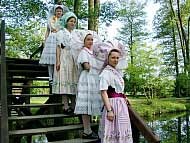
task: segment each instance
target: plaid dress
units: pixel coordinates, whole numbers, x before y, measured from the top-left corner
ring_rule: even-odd
[[[93,54],[92,51],[91,51],[86,48],[84,48],[80,53],[78,57],[78,61],[79,67],[80,68],[82,69],[81,71],[78,84],[78,91],[76,99],[76,104],[74,113],[79,114],[95,115],[99,115],[101,114],[102,102],[100,93],[99,88],[99,79],[97,70],[93,67],[96,67],[96,62]],[[82,68],[82,64],[84,63],[87,62],[89,63],[91,68],[90,69],[89,71],[83,69]]]
[[[58,72],[56,69],[56,65],[54,71],[54,76],[52,89],[52,93],[59,94],[66,94],[64,93],[71,94],[76,94],[77,88],[78,75],[77,70],[77,66],[74,60],[72,53],[72,45],[73,37],[75,34],[75,30],[74,30],[71,32],[69,32],[65,27],[64,29],[57,32],[57,45],[64,45],[64,48],[61,48],[60,59],[60,69]]]
[[[52,32],[52,29],[56,29],[58,32],[59,28],[58,19],[57,19],[55,16],[51,17],[48,23],[48,27],[50,30],[49,36],[47,38],[45,42],[45,44],[44,48],[42,52],[42,54],[39,61],[40,64],[53,65],[56,63],[56,45],[57,47],[56,40],[56,32]]]

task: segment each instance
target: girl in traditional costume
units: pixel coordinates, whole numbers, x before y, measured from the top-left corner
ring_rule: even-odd
[[[119,43],[115,44],[111,42],[108,42],[108,45],[111,45],[111,49],[107,48],[109,50],[106,62],[105,67],[101,73],[100,76],[100,89],[102,98],[104,105],[102,116],[100,123],[99,131],[99,135],[101,139],[101,143],[133,143],[132,134],[131,124],[129,116],[128,108],[127,103],[128,105],[128,101],[124,93],[124,79],[123,81],[121,70],[118,69],[117,66],[119,62],[120,58],[124,56],[123,51],[120,50],[123,48],[119,48]]]
[[[64,14],[60,20],[61,29],[57,34],[57,42],[56,59],[56,63],[54,75],[54,79],[52,89],[52,93],[57,94],[63,94],[62,99],[62,101],[64,105],[63,107],[64,113],[69,114],[73,113],[75,104],[75,95],[77,90],[77,86],[78,76],[77,66],[74,61],[74,58],[72,52],[73,42],[72,42],[75,38],[73,37],[76,37],[75,32],[75,28],[77,20],[77,19],[76,15],[72,12],[68,12]],[[69,100],[68,95],[63,95],[66,94],[71,94],[71,107],[69,107]]]
[[[78,57],[77,64],[78,62],[79,69],[81,69],[81,71],[78,84],[78,91],[76,100],[76,104],[74,113],[77,114],[81,114],[82,116],[83,125],[84,129],[83,133],[82,138],[89,139],[97,139],[98,135],[91,130],[91,126],[90,122],[91,120],[91,116],[96,116],[101,114],[102,103],[99,88],[99,70],[95,67],[97,67],[95,56],[93,53],[93,35],[89,33],[85,35],[84,42],[84,47],[81,51]]]
[[[56,64],[56,34],[60,29],[59,20],[62,16],[67,10],[67,8],[61,5],[55,5],[51,11],[50,9],[50,11],[47,28],[45,36],[45,40],[44,49],[43,49],[41,57],[39,63],[42,64],[48,65],[49,80],[50,84],[51,85],[53,81],[54,67],[55,62]],[[53,15],[52,12],[52,10],[53,11]]]

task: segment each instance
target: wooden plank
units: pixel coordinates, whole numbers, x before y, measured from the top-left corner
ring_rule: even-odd
[[[62,103],[54,103],[50,104],[28,104],[14,105],[8,105],[9,108],[19,108],[32,107],[41,107],[54,106],[61,106],[65,104]]]
[[[2,115],[2,110],[1,107],[2,109],[1,104],[1,99],[0,101],[0,118]]]
[[[14,85],[10,85],[7,87],[12,88],[18,89],[27,88],[50,88],[50,86],[38,86],[24,85],[17,85],[19,86]]]
[[[49,143],[97,143],[98,139],[87,139],[75,138],[77,139],[73,139],[60,141],[48,142]]]
[[[43,119],[58,118],[64,118],[75,117],[76,116],[77,118],[77,115],[73,115],[59,114],[53,114],[49,115],[41,115],[27,116],[12,116],[7,118],[11,121],[20,120],[30,120]]]
[[[0,45],[1,49],[1,69],[0,73],[1,79],[1,86],[0,90],[1,89],[0,93],[1,99],[2,109],[1,126],[1,140],[0,142],[3,143],[9,143],[8,130],[8,116],[7,99],[7,89],[6,76],[7,78],[6,72],[6,68],[5,51],[5,22],[3,19],[1,22],[0,41],[1,47]]]
[[[7,56],[6,61],[8,64],[11,63],[21,63],[25,64],[23,63],[32,64],[39,64],[39,60],[23,59],[18,58],[20,59],[17,58],[12,58],[8,57]],[[46,65],[42,65],[45,67],[46,67]]]
[[[17,130],[9,131],[9,135],[11,136],[28,135],[43,134],[46,134],[54,132],[66,131],[73,130],[78,130],[83,128],[83,125],[81,124],[77,124],[79,125],[73,125],[61,126],[57,127],[41,128],[31,129]],[[92,124],[92,126],[96,126],[99,124]]]
[[[36,64],[26,64],[28,63],[24,64],[21,63],[17,64],[15,63],[11,63],[6,66],[8,66],[8,70],[22,70],[20,69],[27,71],[32,70],[30,71],[35,71],[33,70],[37,71],[41,71],[48,72],[48,68],[46,67],[41,66]]]
[[[65,95],[64,96],[66,95],[67,96],[77,96],[74,94],[8,94],[9,97],[13,96],[18,97],[50,97],[48,96],[53,97],[54,96],[55,97],[59,96],[58,97]]]
[[[20,77],[10,77],[7,79],[11,82],[18,83],[22,83],[28,81],[49,81],[49,77],[37,77],[33,78],[23,77],[18,78]]]
[[[34,63],[35,64],[25,63],[7,63],[8,66],[15,67],[19,67],[20,69],[20,65],[22,67],[28,67],[35,68],[36,67],[41,68],[41,67],[45,69],[48,67],[46,66],[42,66],[38,64]]]
[[[142,134],[148,142],[153,143],[160,143],[160,140],[158,136],[154,133],[150,127],[148,127],[148,126],[144,121],[138,114],[139,113],[136,113],[134,109],[131,109],[133,108],[129,105],[128,107],[130,118],[133,123],[138,129]]]
[[[35,70],[9,70],[8,73],[10,77],[10,75],[19,76],[26,76],[30,77],[41,76],[48,76],[48,71],[43,71],[37,70],[39,71]]]
[[[12,96],[17,97],[40,97],[38,98],[42,97],[44,97],[55,96],[53,97],[57,96],[57,95],[51,94],[8,94],[8,97],[11,98]],[[59,95],[58,96],[61,96],[61,94]]]

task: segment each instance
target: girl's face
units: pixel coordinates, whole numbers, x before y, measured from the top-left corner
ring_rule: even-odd
[[[76,23],[76,19],[73,17],[74,18],[70,18],[67,22],[67,29],[72,30],[75,28]]]
[[[59,18],[63,15],[63,10],[61,8],[57,8],[55,11],[55,15],[58,19]]]
[[[84,46],[89,49],[92,47],[93,43],[93,36],[90,34],[86,36],[84,42]]]
[[[108,64],[114,68],[115,68],[118,63],[120,57],[120,53],[115,51],[112,51],[109,56],[108,59]]]

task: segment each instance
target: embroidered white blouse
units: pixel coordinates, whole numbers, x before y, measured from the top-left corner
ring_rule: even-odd
[[[124,80],[123,80],[121,72],[120,72],[112,67],[108,65],[104,68],[104,69],[100,75],[100,90],[108,90],[108,86],[112,86],[111,87],[116,89],[114,90],[118,93],[123,93],[124,91]]]

